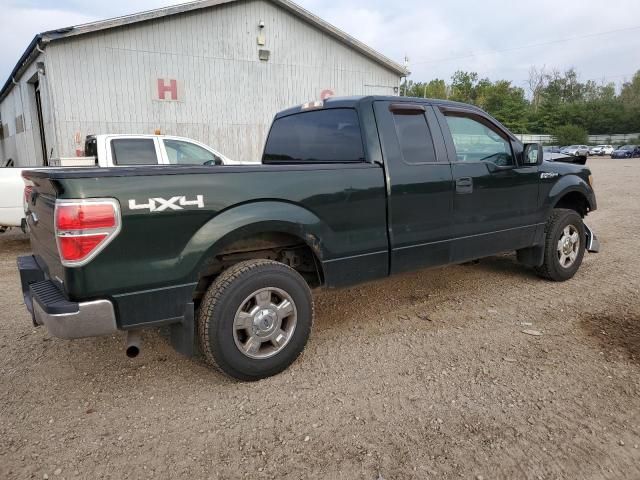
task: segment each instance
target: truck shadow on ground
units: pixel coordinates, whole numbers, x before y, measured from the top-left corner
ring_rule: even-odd
[[[0,235],[0,252],[3,254],[15,254],[16,257],[30,251],[30,237],[15,229]]]
[[[488,257],[477,261],[461,265],[464,266],[475,268],[489,272],[499,274],[507,274],[516,276],[521,279],[539,279],[534,270],[534,269],[523,265],[518,262],[515,254],[510,253],[492,257]]]
[[[596,342],[599,349],[609,358],[625,356],[632,362],[640,365],[640,314],[628,312],[613,313],[609,313],[598,315],[591,315],[581,321],[581,326],[589,338]]]

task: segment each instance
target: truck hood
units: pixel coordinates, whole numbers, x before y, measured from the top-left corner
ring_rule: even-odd
[[[569,154],[565,151],[560,153],[551,153],[545,152],[544,156],[544,160],[551,162],[570,163],[582,165],[586,165],[587,158],[584,156],[577,156]]]

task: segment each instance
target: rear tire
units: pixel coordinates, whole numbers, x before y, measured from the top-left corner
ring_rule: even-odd
[[[582,218],[576,211],[563,209],[554,209],[545,226],[545,241],[544,262],[541,267],[536,267],[537,274],[543,278],[553,281],[560,282],[571,279],[576,273],[581,265],[584,255],[586,243],[586,234]]]
[[[236,264],[221,274],[207,290],[198,312],[197,322],[199,345],[208,363],[224,374],[243,381],[255,381],[278,374],[291,365],[303,351],[311,331],[314,315],[313,299],[308,285],[299,273],[284,264],[268,260],[251,260]]]

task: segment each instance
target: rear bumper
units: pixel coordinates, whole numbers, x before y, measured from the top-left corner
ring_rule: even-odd
[[[44,325],[52,336],[69,339],[108,335],[117,331],[117,325],[115,312],[112,302],[108,300],[97,300],[86,302],[72,302],[66,299],[64,295],[57,285],[46,277],[45,272],[41,269],[33,256],[24,256],[17,259],[25,305],[32,315],[33,320],[35,325]]]

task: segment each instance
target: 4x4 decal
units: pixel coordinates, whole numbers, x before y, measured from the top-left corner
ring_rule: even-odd
[[[170,199],[158,198],[152,198],[148,199],[148,203],[138,205],[135,199],[129,199],[129,210],[148,210],[153,213],[156,212],[161,212],[171,210],[175,211],[182,210],[186,207],[196,206],[200,209],[204,208],[204,195],[197,195],[195,200],[187,200],[186,196],[175,196]]]
[[[559,173],[553,172],[542,172],[540,176],[541,179],[546,179],[555,178],[559,176]]]

